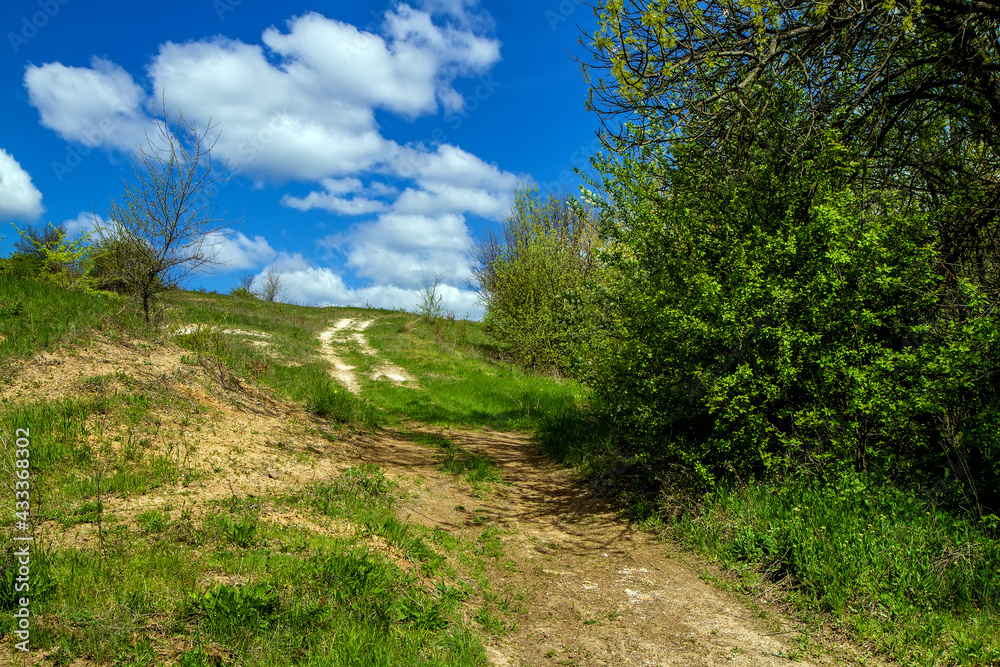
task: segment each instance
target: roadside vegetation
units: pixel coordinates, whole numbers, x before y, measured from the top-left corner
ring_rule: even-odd
[[[528,365],[573,376],[593,392],[549,416],[538,432],[545,451],[573,465],[633,517],[719,559],[759,587],[779,584],[805,616],[820,614],[905,665],[979,665],[1000,663],[1000,322],[997,305],[1000,247],[997,243],[998,134],[983,118],[998,118],[995,41],[968,41],[968,35],[996,35],[995,13],[937,5],[750,5],[721,0],[693,6],[635,2],[597,2],[598,29],[585,37],[594,111],[609,121],[586,188],[575,202],[525,188],[499,234],[482,240],[472,258],[487,309],[484,323],[499,347]]]

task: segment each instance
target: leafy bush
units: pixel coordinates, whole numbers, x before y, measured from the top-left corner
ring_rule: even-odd
[[[843,468],[888,471],[920,483],[933,483],[948,469],[959,482],[951,487],[956,500],[983,501],[1000,479],[1000,406],[997,381],[999,328],[987,295],[969,279],[956,280],[937,254],[939,220],[885,191],[863,206],[843,175],[844,153],[833,134],[796,157],[761,150],[755,162],[734,173],[718,173],[695,144],[675,145],[670,156],[647,149],[617,162],[604,162],[608,238],[603,260],[616,269],[611,295],[613,335],[605,340],[601,362],[589,375],[632,451],[654,473],[678,462],[707,483],[734,468],[744,475],[808,467],[821,474],[838,474]]]
[[[486,310],[484,321],[487,331],[494,336],[507,355],[530,367],[570,369],[582,361],[581,346],[588,338],[581,333],[596,319],[592,285],[600,270],[596,257],[596,227],[593,215],[578,202],[552,194],[543,201],[535,187],[516,190],[514,206],[504,221],[501,238],[491,232],[473,251],[473,269]]]
[[[91,234],[85,234],[69,239],[63,228],[50,224],[49,229],[43,233],[31,227],[18,231],[21,236],[17,246],[20,250],[20,259],[14,261],[20,271],[42,276],[63,289],[87,292],[93,292],[97,287],[92,272],[101,252],[90,243]]]
[[[258,298],[257,294],[248,289],[240,287],[236,287],[230,291],[230,295],[243,298]]]

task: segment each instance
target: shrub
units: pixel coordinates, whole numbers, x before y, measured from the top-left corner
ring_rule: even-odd
[[[886,471],[916,483],[933,484],[948,469],[957,482],[949,488],[954,500],[981,501],[1000,479],[1000,406],[997,381],[999,328],[987,297],[971,280],[957,279],[937,254],[939,220],[885,191],[864,206],[841,173],[844,157],[835,136],[827,136],[805,156],[765,153],[740,172],[722,177],[694,144],[674,145],[672,156],[646,151],[615,163],[603,163],[608,191],[605,260],[617,269],[611,291],[613,333],[588,381],[601,393],[628,449],[654,473],[679,463],[707,483],[733,469],[744,475],[807,467],[824,476],[848,469]]]
[[[33,271],[64,289],[91,292],[95,290],[96,284],[91,274],[100,254],[99,250],[90,244],[91,234],[85,234],[69,239],[61,226],[57,227],[51,224],[49,231],[42,233],[30,226],[23,231],[18,229],[22,237],[17,244],[21,257],[22,266],[18,267],[21,271]],[[32,252],[24,251],[29,247],[35,248]]]
[[[504,220],[501,237],[491,232],[473,251],[473,270],[486,311],[484,322],[487,330],[509,356],[528,366],[540,368],[558,367],[569,370],[580,360],[579,345],[586,339],[579,333],[596,319],[592,285],[600,271],[595,252],[597,243],[595,220],[590,211],[566,196],[551,195],[546,199],[540,198],[536,187],[524,187],[515,192],[515,205]]]

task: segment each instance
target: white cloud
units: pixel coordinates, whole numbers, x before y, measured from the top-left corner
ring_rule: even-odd
[[[292,255],[283,253],[261,272],[254,284],[258,283],[269,268],[280,276],[284,289],[285,299],[292,303],[322,306],[334,305],[347,306],[360,306],[369,305],[388,309],[399,308],[415,312],[423,294],[422,288],[405,288],[392,285],[375,285],[358,288],[349,287],[340,275],[328,267],[318,267],[308,262],[299,254]],[[439,287],[443,308],[454,311],[460,317],[479,318],[484,314],[476,294],[446,284]]]
[[[48,63],[40,66],[28,65],[24,77],[31,104],[39,110],[42,125],[55,131],[64,139],[91,147],[101,146],[130,151],[144,142],[146,129],[151,127],[144,112],[147,98],[142,89],[124,69],[117,65],[95,56],[90,68],[68,67],[59,63]]]
[[[378,299],[410,299],[421,278],[445,272],[453,289],[467,274],[465,254],[471,242],[465,219],[467,213],[496,219],[509,209],[517,177],[453,145],[400,144],[382,135],[374,113],[381,110],[411,118],[440,111],[457,112],[465,102],[454,86],[456,78],[485,73],[500,59],[500,43],[488,35],[493,25],[487,14],[476,10],[476,0],[416,0],[417,5],[401,3],[383,14],[383,23],[371,32],[312,12],[292,18],[284,26],[265,29],[258,44],[225,38],[162,44],[146,71],[151,91],[165,91],[167,110],[180,109],[202,128],[210,117],[221,133],[212,155],[259,182],[293,179],[320,184],[303,196],[284,194],[281,204],[302,211],[321,209],[340,215],[378,215],[337,236],[348,269],[383,286]],[[68,140],[112,149],[133,148],[151,122],[145,111],[149,98],[131,75],[117,65],[95,57],[90,67],[68,67],[57,62],[27,68],[24,82],[44,124]],[[288,274],[302,277],[301,301],[315,304],[320,293],[356,298],[332,270],[300,265]],[[235,236],[218,247],[235,269],[259,265],[279,257],[265,239]]]
[[[38,218],[42,213],[44,209],[42,205],[42,194],[33,183],[31,177],[21,166],[19,162],[2,148],[0,148],[0,215],[26,220],[33,220]]]
[[[100,227],[106,226],[109,221],[99,215],[95,215],[93,212],[83,211],[78,214],[76,218],[65,220],[62,224],[68,236],[72,237],[81,234],[92,233]]]
[[[286,32],[272,26],[263,32],[261,45],[218,37],[211,40],[163,44],[147,70],[154,91],[165,91],[167,111],[182,109],[187,117],[203,126],[210,117],[222,132],[215,150],[217,157],[229,160],[232,167],[251,176],[316,180],[383,167],[401,147],[380,135],[373,111],[378,107],[412,117],[437,111],[440,100],[452,111],[461,99],[452,86],[455,77],[483,72],[499,59],[499,42],[465,27],[435,24],[430,13],[401,4],[386,13],[381,35],[362,31],[348,24],[310,12],[287,21]],[[24,80],[32,104],[39,110],[42,124],[69,141],[118,149],[132,149],[142,142],[149,122],[145,109],[149,98],[129,73],[114,63],[95,57],[89,67],[69,67],[57,62],[27,67]]]
[[[337,238],[338,244],[347,248],[347,264],[357,275],[410,288],[419,285],[425,277],[443,273],[450,285],[459,285],[469,277],[467,255],[472,243],[464,216],[469,213],[489,218],[499,218],[511,208],[514,187],[523,177],[504,171],[457,147],[441,144],[433,154],[409,148],[396,156],[395,169],[399,171],[409,170],[417,185],[402,192],[389,209],[374,221],[357,225],[346,238]]]
[[[266,263],[275,258],[277,254],[264,237],[260,236],[248,237],[241,232],[228,232],[211,234],[205,237],[205,243],[213,254],[217,265],[214,271],[225,272],[254,268]]]
[[[380,201],[360,195],[370,192],[376,194],[385,192],[384,187],[374,188],[369,192],[358,178],[346,178],[344,179],[325,179],[321,182],[324,187],[324,192],[315,191],[302,198],[295,197],[287,194],[282,197],[281,204],[302,211],[306,211],[317,208],[344,215],[360,215],[380,211],[386,208],[386,204]],[[354,195],[350,199],[340,196],[346,194]]]

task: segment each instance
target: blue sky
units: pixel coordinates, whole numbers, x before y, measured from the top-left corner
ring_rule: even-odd
[[[508,212],[517,183],[534,183],[544,191],[578,188],[574,167],[586,168],[596,145],[597,116],[585,111],[587,86],[570,53],[583,56],[578,26],[590,27],[594,20],[589,7],[570,0],[413,0],[406,2],[262,2],[258,0],[176,0],[173,4],[68,0],[6,1],[0,9],[3,102],[0,106],[0,207],[4,252],[17,236],[11,224],[67,223],[71,231],[88,229],[122,191],[133,162],[130,156],[151,126],[149,103],[164,93],[167,109],[202,124],[211,116],[222,132],[213,157],[228,161],[235,178],[216,195],[230,225],[216,247],[226,264],[208,275],[195,276],[188,286],[228,291],[241,273],[280,272],[289,302],[313,305],[364,305],[415,308],[423,279],[444,274],[444,304],[462,317],[482,314],[476,295],[465,288],[468,248]]]

